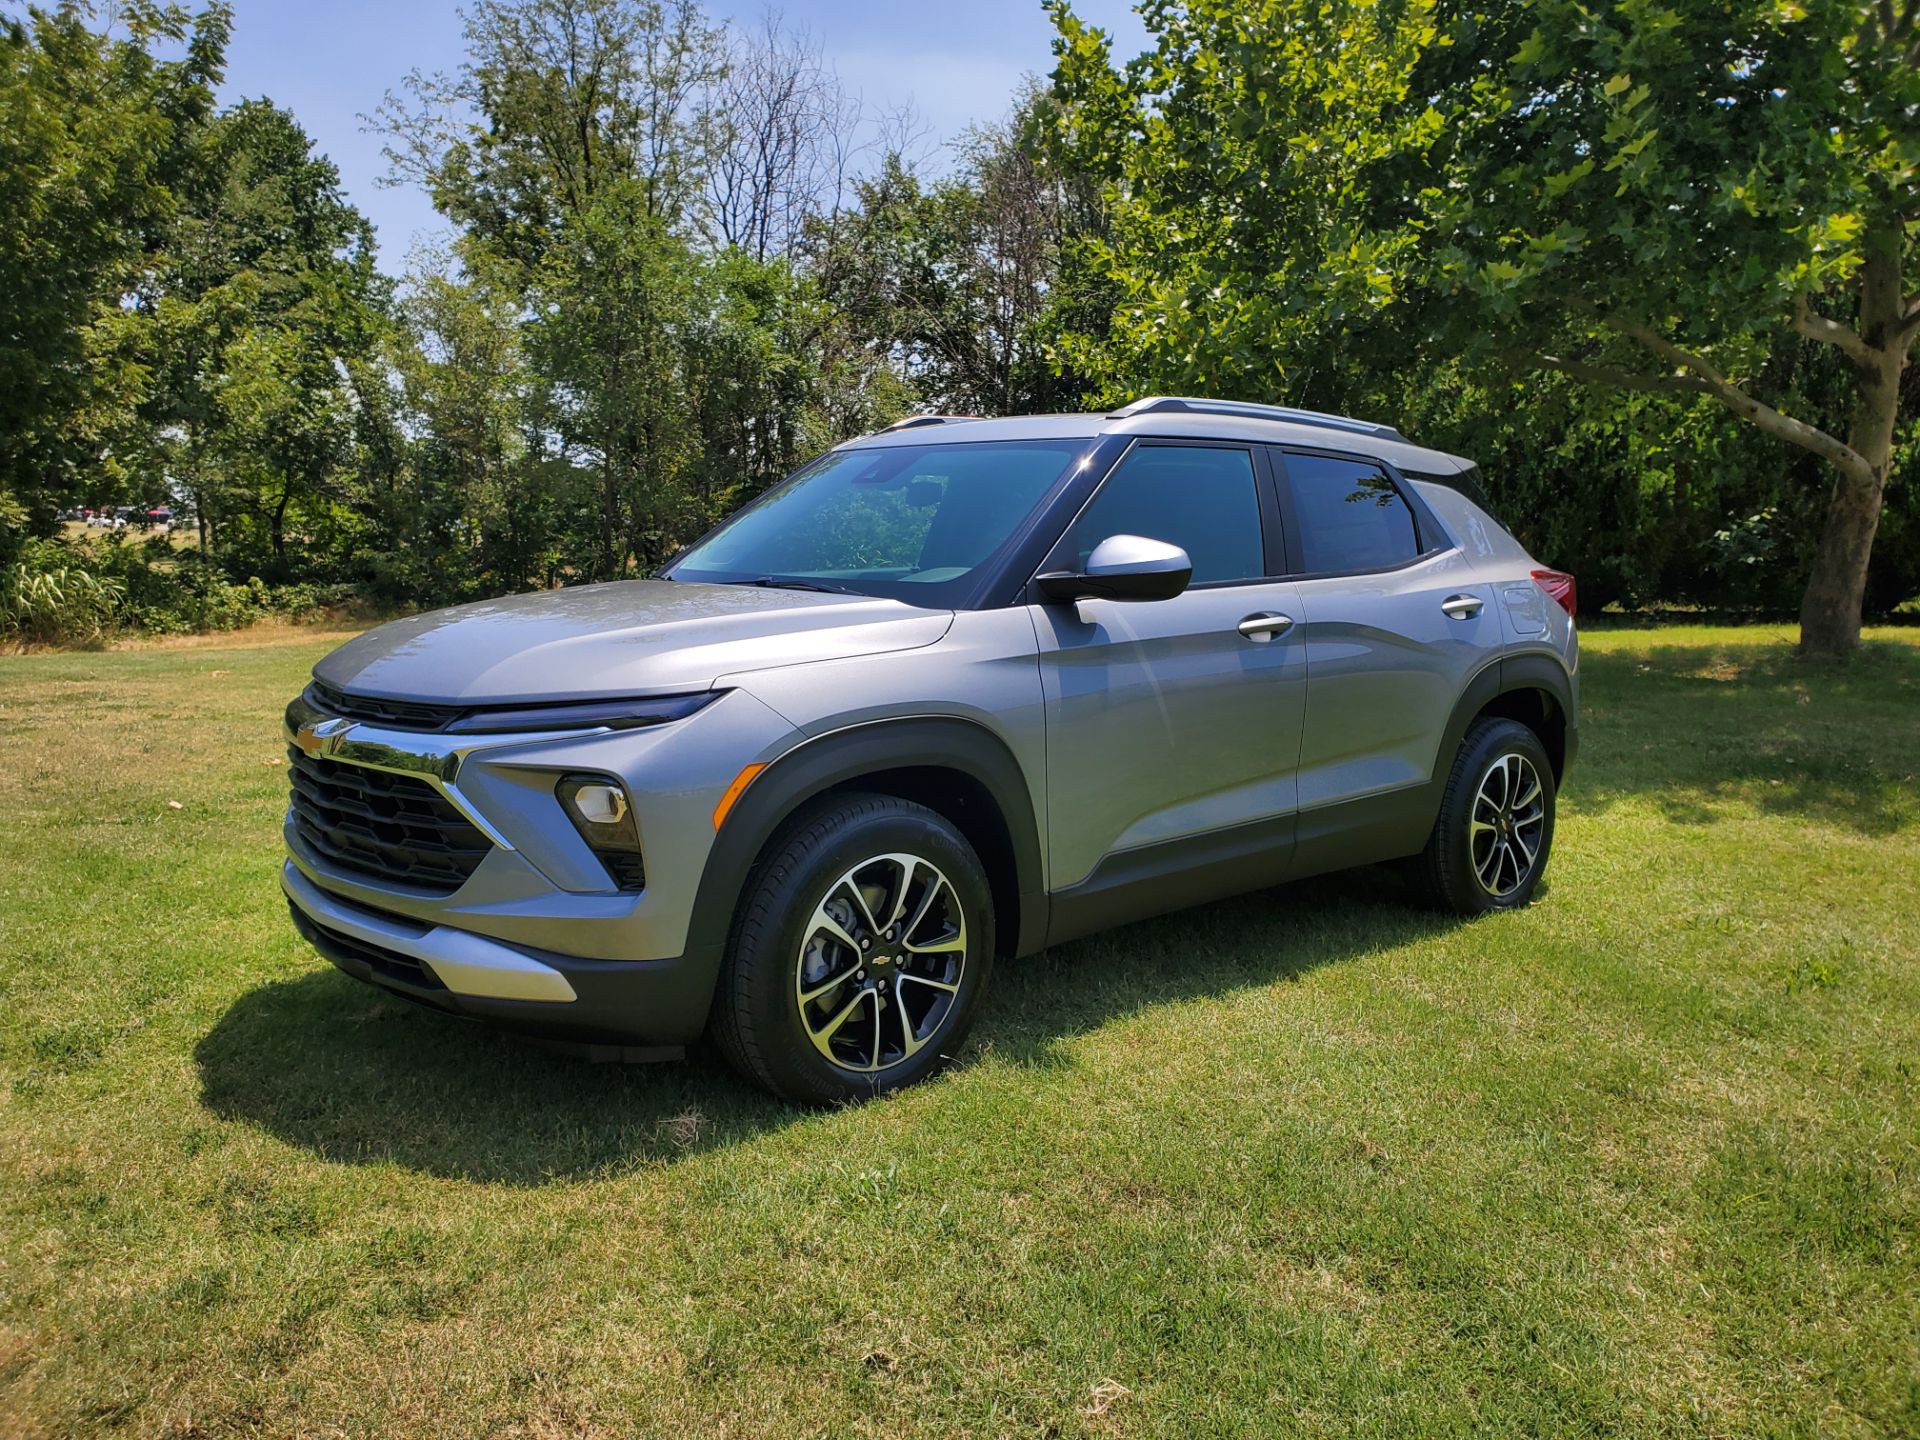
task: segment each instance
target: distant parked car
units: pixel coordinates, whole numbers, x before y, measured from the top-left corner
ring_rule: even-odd
[[[1415,445],[1389,426],[1275,407],[1165,396],[1106,414],[975,420],[925,416],[837,447],[703,538],[652,579],[506,597],[395,622],[333,650],[286,712],[292,792],[282,882],[302,934],[347,974],[436,1007],[636,1056],[671,1053],[708,1030],[739,1069],[782,1095],[818,1103],[875,1094],[933,1074],[963,1041],[994,963],[1146,915],[1347,866],[1399,859],[1434,901],[1467,916],[1527,905],[1549,861],[1557,791],[1579,741],[1574,578],[1541,565],[1487,510],[1471,461]]]

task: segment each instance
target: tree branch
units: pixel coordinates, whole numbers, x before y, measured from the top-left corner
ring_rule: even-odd
[[[1920,333],[1920,295],[1917,295],[1906,302],[1899,322],[1895,329],[1892,343],[1896,349],[1911,343],[1917,333]]]
[[[1651,376],[1615,367],[1572,360],[1535,351],[1531,358],[1536,364],[1584,382],[1644,393],[1671,393],[1680,392],[1709,393],[1705,381],[1689,375]]]
[[[1814,341],[1835,346],[1857,362],[1866,363],[1870,357],[1870,348],[1862,337],[1850,328],[1814,311],[1807,296],[1802,294],[1796,298],[1796,307],[1792,322],[1794,329],[1803,336]]]
[[[1733,413],[1767,433],[1811,451],[1855,479],[1872,484],[1877,478],[1871,464],[1849,445],[1822,430],[1785,415],[1748,395],[1703,357],[1681,349],[1645,325],[1609,319],[1608,325],[1683,371],[1690,372],[1702,382],[1700,387]]]

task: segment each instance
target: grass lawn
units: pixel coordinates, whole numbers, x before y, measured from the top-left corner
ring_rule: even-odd
[[[707,1058],[653,1068],[594,1067],[389,1000],[336,974],[295,938],[278,891],[282,704],[333,637],[0,661],[0,1434],[664,1436],[1888,1435],[1920,1433],[1920,634],[1882,630],[1845,671],[1801,666],[1781,628],[1594,632],[1585,641],[1586,724],[1546,892],[1530,911],[1462,925],[1403,905],[1374,874],[1334,878],[1159,920],[1003,968],[965,1062],[925,1088],[856,1110],[803,1114],[761,1097]]]

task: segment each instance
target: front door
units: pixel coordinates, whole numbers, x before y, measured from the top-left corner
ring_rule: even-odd
[[[1113,885],[1167,890],[1163,904],[1114,903],[1130,910],[1163,908],[1202,895],[1179,892],[1178,873],[1248,861],[1281,873],[1297,799],[1294,774],[1306,701],[1306,664],[1290,631],[1300,612],[1297,586],[1272,577],[1284,565],[1277,506],[1257,454],[1234,445],[1140,442],[1128,453],[1083,510],[1043,568],[1080,570],[1094,547],[1114,534],[1138,535],[1182,546],[1194,564],[1190,588],[1174,599],[1144,602],[1094,600],[1033,606],[1046,710],[1051,889]]]

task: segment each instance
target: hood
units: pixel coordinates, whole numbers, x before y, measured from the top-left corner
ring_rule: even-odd
[[[695,691],[710,687],[719,676],[763,668],[915,648],[936,642],[952,626],[952,612],[920,609],[894,600],[790,590],[649,580],[610,583],[523,594],[431,612],[381,626],[348,642],[315,665],[314,676],[330,686],[372,697],[441,702],[506,704]]]

